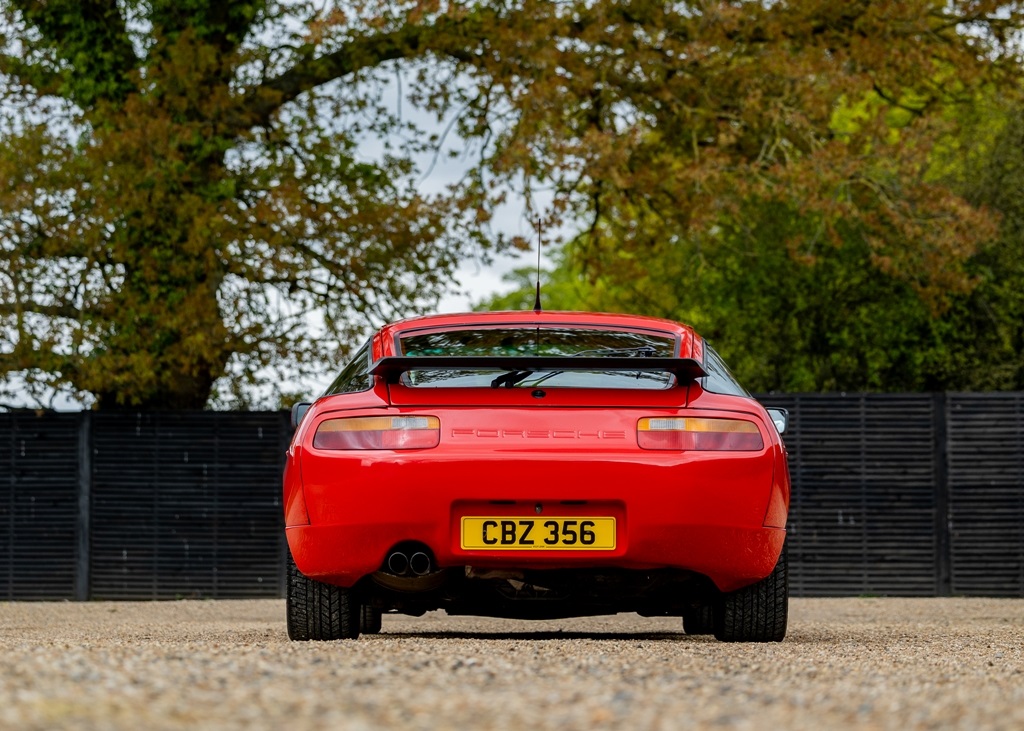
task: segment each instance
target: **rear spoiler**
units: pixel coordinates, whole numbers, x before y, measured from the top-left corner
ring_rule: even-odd
[[[686,383],[707,375],[700,363],[691,358],[654,357],[545,356],[390,356],[379,359],[370,369],[370,374],[382,377],[388,384],[397,383],[402,374],[411,370],[475,370],[520,371],[621,371],[669,372],[676,376],[680,383]]]

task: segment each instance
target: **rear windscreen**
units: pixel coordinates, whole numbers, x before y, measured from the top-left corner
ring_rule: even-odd
[[[438,331],[405,335],[399,340],[402,356],[508,356],[671,357],[677,353],[677,340],[674,335],[640,331],[543,327],[511,328],[510,327]],[[468,370],[437,370],[423,369],[410,371],[403,376],[402,383],[411,386],[455,386],[530,387],[542,385],[556,387],[611,388],[665,388],[672,384],[674,376],[661,372],[623,371],[585,371],[551,370],[526,371]]]

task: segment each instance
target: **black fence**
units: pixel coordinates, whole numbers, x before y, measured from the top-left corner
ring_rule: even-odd
[[[284,561],[280,474],[291,429],[283,413],[203,412],[199,413],[0,414],[0,599],[138,599],[276,597],[283,595]],[[1024,393],[987,394],[832,394],[765,396],[763,402],[790,410],[790,428],[786,435],[793,485],[788,541],[793,594],[798,596],[935,595],[1024,596]]]
[[[131,599],[281,597],[285,559],[280,475],[291,430],[286,413],[199,412],[195,413],[160,413],[0,414],[0,599]]]
[[[818,394],[761,397],[765,404],[789,408],[792,422],[786,437],[793,487],[788,538],[795,596],[897,595],[902,596],[970,595],[1024,597],[1024,393],[944,394]]]

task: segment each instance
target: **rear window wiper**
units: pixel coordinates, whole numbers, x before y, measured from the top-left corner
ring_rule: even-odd
[[[513,370],[500,375],[492,380],[490,384],[491,388],[498,388],[502,386],[509,388],[513,387],[533,374],[535,371],[527,370],[523,371]]]
[[[597,355],[611,357],[615,356],[630,357],[655,357],[656,349],[650,344],[631,348],[627,347],[610,347],[591,349],[576,352],[564,357],[592,356]],[[532,375],[535,371],[527,370],[514,370],[502,374],[492,380],[490,384],[492,388],[506,387],[511,388]],[[556,375],[565,371],[552,371],[546,378]]]

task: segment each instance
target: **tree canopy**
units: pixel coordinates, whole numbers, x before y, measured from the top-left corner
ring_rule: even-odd
[[[1018,101],[988,98],[964,109],[957,133],[930,153],[930,173],[946,188],[989,217],[986,226],[999,232],[960,262],[968,286],[942,293],[940,300],[923,296],[911,278],[876,266],[871,247],[855,228],[838,227],[838,240],[810,258],[797,257],[782,243],[810,235],[807,227],[816,225],[802,211],[761,200],[748,200],[738,220],[723,219],[718,227],[700,238],[652,251],[640,267],[627,258],[619,271],[609,255],[600,271],[581,253],[590,250],[588,241],[576,241],[554,251],[554,268],[544,273],[544,303],[547,308],[634,311],[691,322],[717,346],[745,385],[756,391],[822,391],[1021,390],[1024,386],[1024,114]],[[509,277],[519,288],[489,301],[490,307],[518,309],[533,305],[535,269],[522,268]]]
[[[623,195],[625,188],[612,186],[595,193],[589,227],[555,256],[555,269],[545,276],[544,307],[638,312],[691,322],[716,345],[749,387],[758,390],[908,390],[1024,388],[1024,355],[1020,221],[1020,66],[1012,40],[1020,29],[1019,7],[1003,6],[996,25],[941,22],[940,16],[967,8],[940,4],[849,3],[835,5],[837,17],[871,5],[872,13],[849,26],[833,25],[823,47],[785,23],[778,47],[757,58],[758,72],[723,80],[722,106],[737,98],[738,116],[717,115],[720,133],[668,142],[660,132],[651,144],[666,163],[653,177],[648,196]],[[524,268],[511,277],[521,288],[487,303],[492,307],[532,307],[534,273]],[[693,118],[672,116],[660,129],[692,131]],[[768,15],[812,7],[812,3],[786,3],[767,8]],[[708,82],[704,102],[722,85]]]
[[[977,285],[971,258],[997,238],[998,228],[983,199],[944,184],[932,167],[936,145],[955,136],[955,106],[1018,85],[1021,4],[988,0],[781,0],[774,2],[520,1],[487,3],[422,0],[328,3],[241,0],[4,0],[0,56],[0,370],[8,381],[94,395],[98,407],[196,408],[207,403],[215,383],[232,369],[251,383],[274,383],[287,368],[327,369],[366,325],[431,306],[461,256],[506,244],[487,224],[509,190],[546,191],[555,202],[536,224],[549,232],[562,222],[583,227],[578,248],[588,278],[645,290],[631,308],[697,311],[688,285],[706,261],[709,281],[733,268],[744,277],[771,275],[747,264],[758,257],[790,276],[792,261],[813,267],[841,250],[863,263],[864,287],[898,286],[912,293],[914,306],[937,312]],[[452,185],[426,193],[420,183],[431,158],[454,147],[470,170]],[[753,300],[741,307],[785,308],[785,299]],[[431,131],[448,124],[450,137]]]

